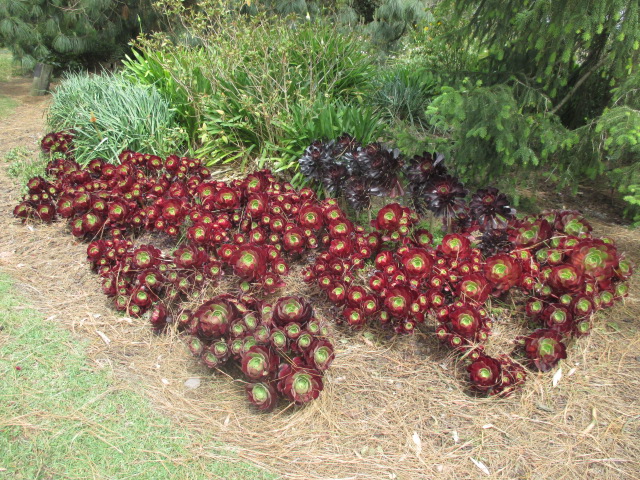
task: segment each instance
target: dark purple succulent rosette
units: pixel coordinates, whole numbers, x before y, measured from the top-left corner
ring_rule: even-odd
[[[471,216],[479,225],[483,231],[505,228],[510,220],[515,219],[515,209],[509,206],[508,200],[505,194],[501,193],[495,188],[490,187],[485,189],[480,189],[472,197],[469,206]]]

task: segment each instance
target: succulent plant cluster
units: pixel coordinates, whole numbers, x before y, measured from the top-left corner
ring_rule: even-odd
[[[363,147],[346,135],[328,144],[315,142],[300,161],[304,173],[322,182],[328,192],[348,191],[359,181],[365,195],[389,195],[399,190],[398,173],[401,167],[418,212],[394,202],[381,208],[369,228],[353,223],[335,199],[319,200],[310,188],[295,190],[290,184],[280,182],[266,169],[231,182],[217,182],[198,160],[174,155],[164,158],[124,150],[115,165],[96,158],[83,168],[74,161],[70,135],[61,133],[46,136],[42,149],[57,154],[47,167],[47,179],[37,176],[28,182],[28,193],[13,212],[19,219],[37,218],[48,223],[58,217],[68,219],[72,235],[89,241],[87,256],[116,309],[147,318],[157,332],[174,323],[190,335],[189,348],[211,369],[235,361],[248,380],[248,398],[261,409],[271,409],[279,395],[299,405],[317,397],[322,388],[322,375],[333,359],[333,348],[326,336],[326,326],[315,319],[308,303],[299,297],[282,297],[269,306],[258,294],[273,294],[280,289],[293,261],[305,260],[310,264],[302,270],[304,281],[317,285],[335,306],[337,320],[357,329],[373,321],[398,333],[412,333],[421,324],[432,325],[438,339],[465,359],[472,389],[491,395],[508,395],[525,382],[527,367],[548,371],[566,356],[567,340],[588,333],[594,313],[627,295],[631,266],[618,252],[612,240],[592,236],[590,224],[576,211],[553,211],[517,219],[504,194],[493,188],[481,189],[465,204],[466,191],[458,180],[448,174],[440,156],[427,154],[403,162],[399,154],[375,144]],[[514,352],[493,357],[485,353],[493,322],[488,299],[510,294],[523,299],[532,332],[515,340]],[[419,226],[419,210],[427,209],[445,218],[450,232],[436,245],[430,232]],[[203,293],[224,274],[238,278],[240,294],[222,294],[203,302]],[[173,240],[173,251],[135,240],[143,233],[161,234]],[[346,195],[353,207],[365,207],[365,201]]]
[[[226,183],[211,180],[209,171],[196,159],[173,156],[165,158],[125,150],[119,157],[117,166],[97,158],[82,167],[74,161],[71,142],[59,149],[59,143],[71,138],[65,133],[51,133],[43,141],[43,151],[56,154],[46,167],[47,178],[35,177],[28,182],[28,192],[14,211],[15,216],[23,219],[36,218],[46,222],[66,218],[75,237],[89,241],[86,254],[94,270],[102,279],[102,291],[113,300],[115,308],[132,316],[147,318],[156,331],[162,331],[168,324],[175,323],[203,344],[215,338],[217,345],[223,339],[229,343],[229,357],[242,362],[252,341],[256,351],[269,351],[272,358],[278,358],[277,375],[263,378],[251,389],[255,400],[274,390],[299,405],[315,398],[322,389],[322,374],[333,360],[333,346],[326,337],[326,327],[313,317],[310,305],[302,298],[284,297],[286,301],[276,302],[273,316],[269,306],[251,298],[249,292],[271,294],[284,285],[282,278],[289,272],[289,264],[307,250],[331,242],[325,219],[335,208],[332,201],[318,202],[310,189],[295,191],[289,184],[277,182],[268,170],[251,173],[244,179]],[[216,285],[223,274],[239,278],[240,296],[219,296],[194,310],[187,307],[200,299],[209,286]],[[142,233],[162,234],[174,239],[172,251],[136,241]],[[227,325],[218,331],[212,323],[224,311],[228,312]],[[203,360],[210,366],[217,366],[208,353]],[[244,351],[236,351],[238,338],[243,340]],[[267,409],[274,405],[270,400],[260,408]],[[307,393],[303,384],[308,381],[310,389]]]
[[[515,210],[510,207],[506,196],[494,188],[479,189],[467,203],[465,199],[468,193],[459,179],[449,173],[442,154],[425,152],[406,159],[398,149],[389,149],[378,143],[363,146],[347,133],[336,139],[326,142],[315,140],[305,151],[299,162],[301,171],[304,176],[323,186],[326,192],[332,196],[343,195],[351,207],[357,210],[370,207],[371,195],[391,197],[407,194],[419,214],[429,211],[442,218],[447,227],[453,222],[460,225],[475,222],[485,231],[504,226],[515,216]]]
[[[68,157],[72,156],[74,132],[72,131],[63,131],[59,132],[52,132],[45,135],[41,141],[41,149],[46,153],[52,154],[59,153]]]
[[[299,160],[300,169],[304,176],[314,180],[319,184],[323,186],[328,195],[333,197],[343,194],[352,208],[356,210],[361,210],[370,207],[371,195],[380,196],[394,197],[402,193],[402,187],[399,182],[400,152],[396,149],[389,149],[377,142],[364,146],[348,134],[342,134],[339,138],[327,142],[315,141],[305,150],[304,154]]]
[[[335,357],[333,345],[327,338],[327,326],[314,317],[311,305],[302,297],[292,296],[280,297],[272,305],[247,295],[237,298],[225,293],[208,300],[192,312],[184,312],[180,320],[182,327],[189,333],[188,344],[191,351],[208,368],[218,368],[229,362],[238,364],[247,382],[245,388],[249,401],[261,410],[273,410],[280,396],[299,406],[317,398],[323,388],[323,376]]]
[[[566,343],[571,337],[588,333],[593,314],[598,310],[608,307],[628,293],[626,281],[632,273],[631,265],[619,255],[612,241],[592,237],[590,224],[576,211],[545,211],[542,215],[486,225],[471,223],[454,233],[447,234],[436,247],[429,232],[415,227],[416,214],[398,204],[390,204],[381,209],[372,224],[377,231],[366,236],[354,229],[340,240],[348,246],[347,253],[330,249],[320,254],[305,274],[307,281],[316,283],[342,312],[343,319],[352,327],[361,327],[369,321],[376,321],[401,333],[410,333],[429,316],[437,321],[435,334],[443,343],[463,355],[470,363],[468,369],[472,386],[478,390],[492,394],[507,395],[524,382],[526,371],[514,358],[521,357],[524,364],[546,372],[566,356]],[[516,339],[513,357],[506,355],[493,359],[484,353],[493,322],[486,304],[487,299],[518,291],[525,296],[527,313],[535,330],[528,336]],[[488,232],[509,248],[491,249],[486,245]],[[365,258],[374,258],[374,266],[361,275],[355,275]]]

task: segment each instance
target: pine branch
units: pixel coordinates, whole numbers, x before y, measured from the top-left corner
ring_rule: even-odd
[[[586,71],[582,77],[578,80],[572,88],[550,113],[553,115],[557,113],[564,105],[576,92],[579,88],[591,75],[594,72],[602,66],[603,66],[607,59],[607,57],[605,54],[599,61]]]

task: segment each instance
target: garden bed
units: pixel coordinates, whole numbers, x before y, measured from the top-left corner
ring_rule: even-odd
[[[336,358],[325,378],[325,388],[319,399],[302,408],[287,408],[270,415],[259,414],[245,401],[242,384],[222,375],[214,375],[194,361],[178,336],[155,336],[145,323],[113,312],[86,260],[86,245],[71,238],[64,223],[22,225],[9,214],[20,195],[20,186],[7,176],[7,165],[2,163],[0,205],[5,213],[0,216],[0,268],[11,276],[46,318],[90,340],[89,353],[97,369],[109,369],[122,387],[146,394],[161,413],[196,431],[208,433],[226,449],[286,478],[547,478],[634,478],[640,476],[640,375],[639,288],[637,276],[632,278],[629,298],[599,316],[591,336],[579,339],[568,350],[568,358],[560,363],[561,375],[531,374],[522,391],[506,399],[476,397],[463,388],[464,367],[430,333],[396,337],[375,329],[353,333],[336,328]],[[34,153],[42,131],[42,103],[21,104],[14,115],[0,124],[1,155],[14,146],[27,145]],[[615,238],[619,250],[638,266],[640,262],[640,234],[595,215],[588,216],[597,234]],[[331,307],[315,289],[302,286],[298,271],[287,277],[288,292],[310,294],[317,313],[330,321]],[[507,341],[515,335],[506,318],[494,325],[495,342]],[[203,447],[192,454],[215,460],[219,454]],[[579,207],[599,212],[599,206],[585,203]]]

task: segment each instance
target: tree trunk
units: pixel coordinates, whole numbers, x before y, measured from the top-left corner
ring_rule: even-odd
[[[35,68],[31,93],[34,96],[43,96],[48,92],[53,71],[53,65],[41,63],[38,63]]]

